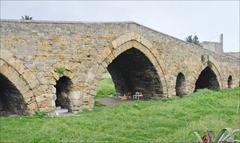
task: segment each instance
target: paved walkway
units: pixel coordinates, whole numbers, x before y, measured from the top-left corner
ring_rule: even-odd
[[[98,99],[95,101],[99,102],[99,103],[107,106],[108,105],[118,104],[121,103],[130,101],[128,100],[122,100],[116,97],[107,97],[109,98],[104,98]]]

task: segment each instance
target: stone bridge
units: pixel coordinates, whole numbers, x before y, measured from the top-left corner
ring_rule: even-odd
[[[31,113],[36,110],[47,111],[49,112],[55,110],[56,106],[60,106],[74,112],[80,111],[85,108],[92,108],[94,105],[94,98],[96,94],[96,88],[101,76],[106,70],[110,73],[115,85],[117,93],[122,95],[131,92],[141,91],[146,99],[157,99],[165,97],[188,95],[198,89],[203,88],[218,89],[231,88],[239,86],[239,76],[240,78],[239,64],[240,60],[231,56],[221,55],[205,49],[200,46],[189,43],[151,29],[133,22],[99,23],[63,22],[37,21],[23,21],[1,20],[1,44],[0,67],[0,110],[8,111],[18,114]]]

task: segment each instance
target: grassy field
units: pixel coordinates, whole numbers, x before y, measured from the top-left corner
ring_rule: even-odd
[[[218,91],[201,90],[189,96],[181,98],[175,97],[169,99],[153,101],[137,101],[125,103],[117,105],[102,107],[97,107],[92,110],[86,110],[74,116],[64,117],[42,117],[42,118],[34,116],[30,117],[0,117],[0,142],[15,142],[19,143],[34,142],[82,142],[86,143],[101,142],[115,142],[120,143],[131,142],[150,142],[173,143],[177,142],[188,143],[196,141],[196,137],[192,134],[195,130],[202,134],[207,128],[213,132],[215,137],[222,128],[228,127],[235,128],[240,128],[240,111],[239,107],[240,93],[240,88],[228,90]],[[238,134],[238,140],[240,137]]]
[[[96,98],[101,98],[110,97],[114,96],[116,92],[115,89],[114,84],[111,78],[104,78],[100,80],[97,90],[97,94]]]

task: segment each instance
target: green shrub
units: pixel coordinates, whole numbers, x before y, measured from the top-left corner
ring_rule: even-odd
[[[36,112],[35,110],[34,116],[37,117],[41,118],[49,116],[48,115],[48,113],[46,112],[41,111],[37,110]]]
[[[65,70],[65,68],[63,67],[59,67],[55,69],[55,73],[56,72],[60,74],[63,74]]]

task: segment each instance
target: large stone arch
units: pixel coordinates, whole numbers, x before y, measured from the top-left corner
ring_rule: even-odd
[[[103,55],[101,55],[101,59],[100,60],[99,65],[103,66],[104,69],[107,69],[108,65],[121,54],[130,49],[134,48],[138,50],[145,55],[154,67],[162,85],[163,95],[164,96],[168,96],[166,80],[164,75],[165,75],[163,71],[161,66],[165,64],[161,63],[163,62],[158,60],[158,56],[159,58],[160,56],[157,50],[158,49],[155,49],[149,41],[140,35],[136,33],[130,33],[122,36],[121,36],[112,42],[112,47],[106,47],[103,52]]]
[[[2,59],[0,59],[0,73],[7,78],[8,78],[8,80],[14,84],[14,85],[19,91],[23,97],[24,102],[25,102],[27,110],[26,112],[31,113],[35,110],[39,109],[37,104],[36,99],[32,90],[35,86],[36,83],[29,81],[28,81],[23,77],[28,76],[23,73],[25,73],[24,70],[22,74],[20,74],[18,70],[11,65],[9,63]],[[19,68],[26,69],[22,66],[24,65],[17,65]],[[31,77],[33,75],[27,75]],[[15,61],[18,62],[20,61]]]

